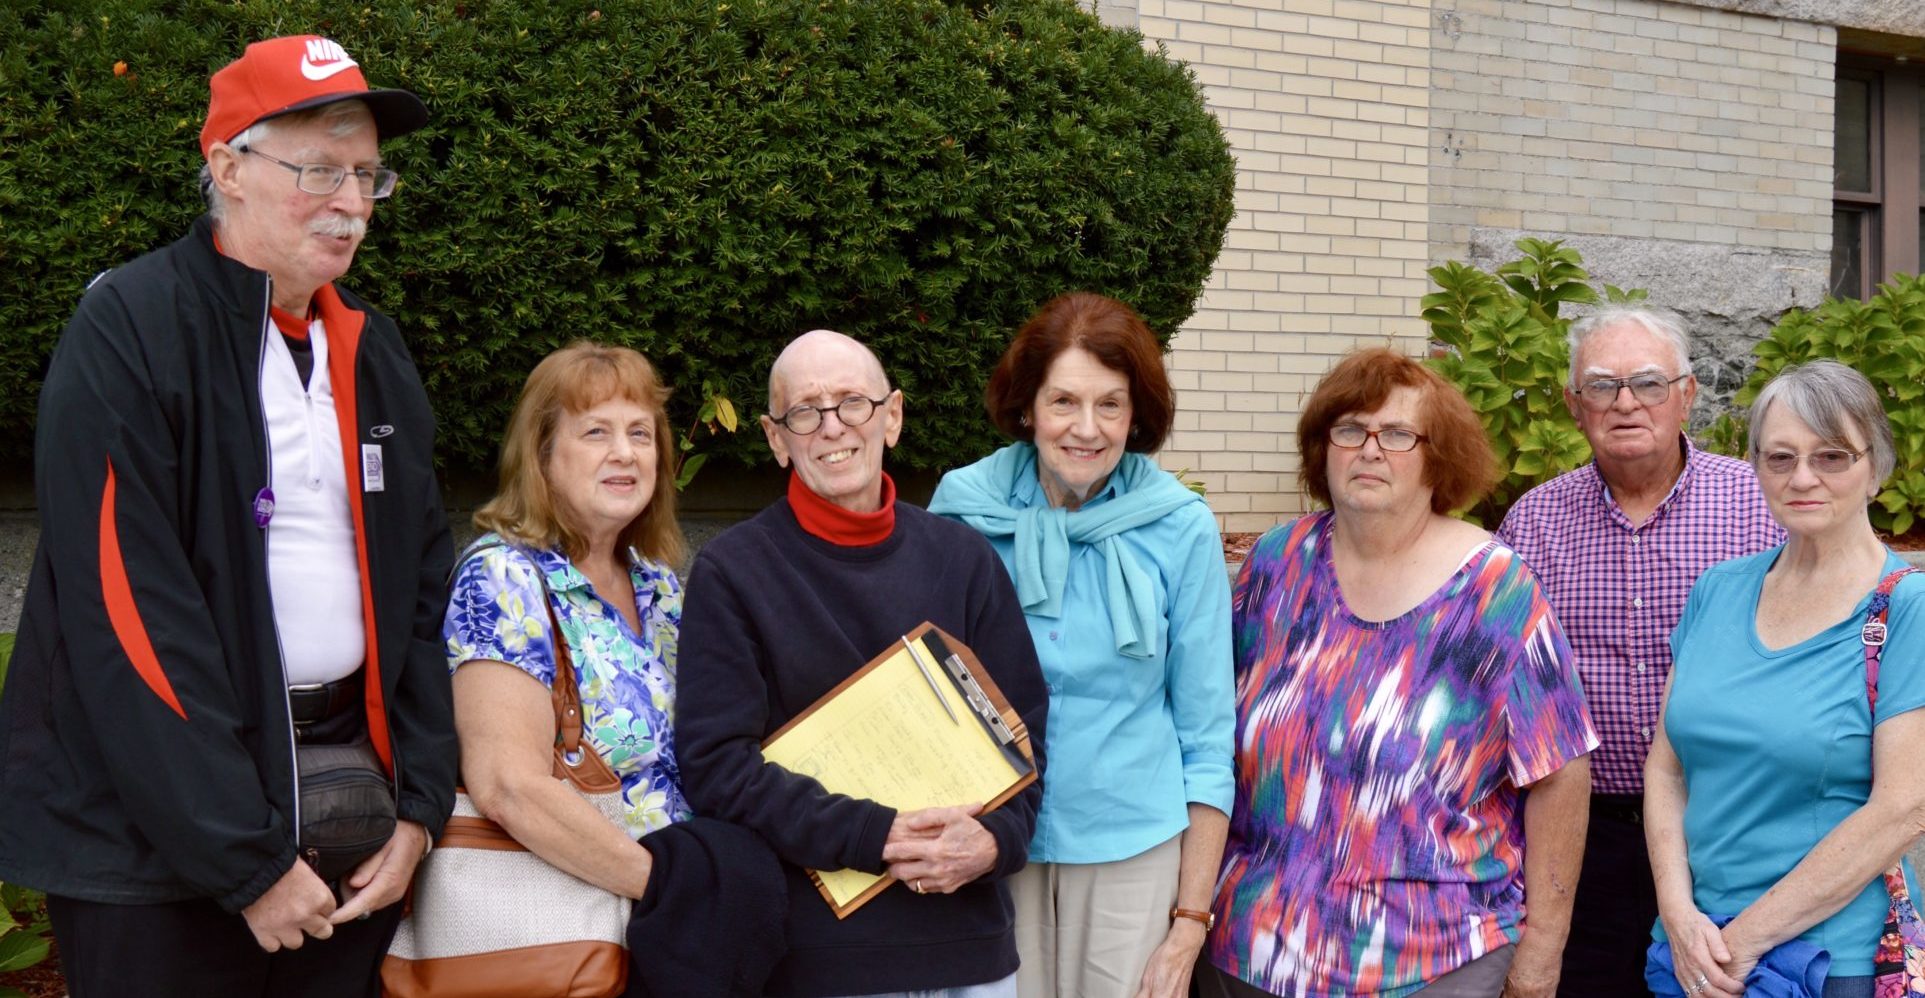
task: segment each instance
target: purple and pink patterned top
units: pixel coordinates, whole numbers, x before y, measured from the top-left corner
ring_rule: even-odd
[[[1593,793],[1637,794],[1643,791],[1643,764],[1659,718],[1663,689],[1673,666],[1670,641],[1692,585],[1709,566],[1782,544],[1786,535],[1770,514],[1751,467],[1743,461],[1702,451],[1684,440],[1685,466],[1671,491],[1642,524],[1633,525],[1611,495],[1594,461],[1528,491],[1510,510],[1496,534],[1531,566],[1568,638],[1602,742],[1591,761]]]
[[[1213,965],[1265,991],[1291,998],[1400,997],[1517,938],[1524,912],[1519,787],[1546,777],[1597,744],[1562,633],[1530,572],[1511,550],[1491,541],[1476,549],[1441,588],[1407,613],[1384,623],[1361,620],[1346,605],[1328,555],[1331,515],[1324,511],[1272,530],[1253,548],[1235,588],[1232,611],[1237,675],[1236,797],[1214,909],[1219,921],[1207,947]]]

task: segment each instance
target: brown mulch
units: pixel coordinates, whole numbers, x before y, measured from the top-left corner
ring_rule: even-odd
[[[1235,563],[1245,560],[1249,551],[1261,536],[1261,532],[1231,532],[1223,534],[1223,551],[1226,562]]]
[[[1904,552],[1919,551],[1925,551],[1925,526],[1918,526],[1904,535],[1893,536],[1880,534],[1880,539],[1895,550]]]

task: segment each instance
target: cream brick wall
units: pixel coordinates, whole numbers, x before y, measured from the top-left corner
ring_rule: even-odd
[[[1131,25],[1193,68],[1238,160],[1236,211],[1214,274],[1194,316],[1174,341],[1169,367],[1180,398],[1176,430],[1160,460],[1206,483],[1212,507],[1227,530],[1262,530],[1307,507],[1297,490],[1294,427],[1304,396],[1337,357],[1360,345],[1392,345],[1415,354],[1424,348],[1424,330],[1418,315],[1429,245],[1431,2],[1418,0],[1098,0],[1094,8],[1108,23]]]
[[[1835,27],[1654,0],[1440,0],[1431,58],[1434,155],[1431,172],[1432,262],[1464,257],[1474,227],[1680,241],[1796,252],[1826,251],[1830,242]]]

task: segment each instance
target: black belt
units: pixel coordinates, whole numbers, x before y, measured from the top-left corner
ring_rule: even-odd
[[[1605,818],[1628,824],[1643,824],[1643,799],[1641,794],[1592,794],[1590,801],[1590,811],[1593,816]]]
[[[314,724],[342,714],[362,704],[365,670],[357,669],[353,674],[330,683],[290,686],[287,691],[292,722],[298,727]]]

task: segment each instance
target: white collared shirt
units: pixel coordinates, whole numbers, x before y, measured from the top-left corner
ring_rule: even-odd
[[[361,581],[341,440],[328,366],[325,325],[317,318],[308,325],[315,366],[305,387],[283,334],[271,329],[259,387],[269,438],[274,511],[267,529],[267,557],[274,614],[289,685],[332,682],[359,669],[367,652]]]

